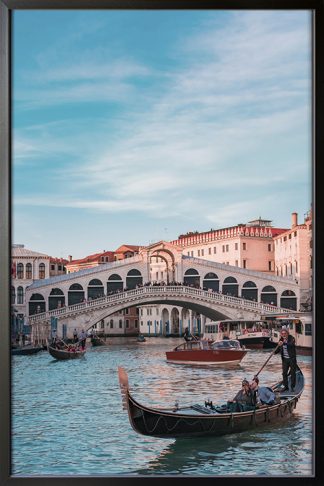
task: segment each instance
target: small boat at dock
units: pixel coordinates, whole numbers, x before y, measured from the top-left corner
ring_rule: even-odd
[[[44,349],[43,346],[39,346],[25,345],[27,346],[23,346],[13,347],[11,350],[11,354],[14,355],[30,355],[35,354],[43,350]]]
[[[143,336],[142,334],[137,337],[137,342],[146,342],[146,340],[144,336],[144,334]]]
[[[166,408],[152,408],[141,404],[134,399],[129,390],[128,376],[125,370],[119,366],[118,373],[124,410],[127,410],[130,423],[133,429],[138,433],[149,436],[167,438],[209,436],[219,436],[236,433],[248,430],[255,430],[265,425],[284,424],[291,416],[304,389],[304,376],[299,368],[296,374],[296,384],[294,392],[284,391],[282,381],[275,384],[272,388],[276,395],[276,402],[272,405],[262,405],[252,410],[239,412],[228,412],[225,405],[216,406],[211,403],[195,404],[179,407],[177,402],[174,407]],[[290,387],[290,376],[289,378],[289,389]]]
[[[248,351],[241,347],[239,342],[236,340],[224,339],[220,341],[209,342],[208,340],[198,340],[186,341],[175,348],[171,351],[166,352],[166,358],[169,363],[196,365],[212,365],[235,364],[239,364]]]

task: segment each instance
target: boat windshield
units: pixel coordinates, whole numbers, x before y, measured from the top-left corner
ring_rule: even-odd
[[[211,347],[214,349],[219,349],[234,348],[239,349],[240,347],[240,343],[236,340],[224,340],[220,341],[217,341],[213,343],[212,343]]]

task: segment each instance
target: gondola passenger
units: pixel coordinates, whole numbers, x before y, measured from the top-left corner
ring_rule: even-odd
[[[230,412],[237,412],[253,410],[256,404],[256,397],[250,387],[248,380],[244,379],[242,382],[242,387],[240,391],[236,394],[233,400],[227,402],[227,406]]]

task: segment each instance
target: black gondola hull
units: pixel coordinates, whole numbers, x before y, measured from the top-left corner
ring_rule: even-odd
[[[286,395],[281,394],[281,398],[280,402],[274,405],[261,407],[252,411],[232,413],[214,413],[204,407],[200,407],[201,413],[197,413],[196,406],[188,407],[174,411],[170,410],[167,411],[149,408],[138,403],[131,395],[128,388],[128,381],[124,381],[120,378],[124,408],[127,408],[130,423],[135,431],[143,435],[165,438],[192,437],[207,436],[219,436],[236,433],[269,425],[283,424],[292,414],[296,406],[304,386],[304,379],[301,370],[298,374],[298,385],[294,394]]]

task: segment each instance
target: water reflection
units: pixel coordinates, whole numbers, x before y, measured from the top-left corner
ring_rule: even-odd
[[[13,414],[13,473],[28,475],[48,474],[53,475],[157,475],[161,474],[206,475],[306,475],[311,473],[312,452],[311,357],[297,359],[306,379],[305,389],[292,418],[284,426],[268,427],[217,438],[175,439],[160,439],[142,436],[134,432],[129,423],[127,413],[122,408],[116,366],[124,366],[129,374],[129,380],[133,395],[142,403],[151,406],[172,406],[177,399],[181,405],[203,402],[205,398],[211,398],[214,403],[222,403],[234,395],[240,387],[242,378],[251,379],[268,357],[268,351],[249,351],[239,367],[190,367],[166,363],[165,352],[177,344],[178,340],[147,340],[145,345],[128,343],[89,349],[83,360],[55,361],[46,352],[31,356],[15,356],[13,362],[13,392],[12,396]],[[276,355],[260,376],[262,384],[271,384],[281,379],[281,359]]]

